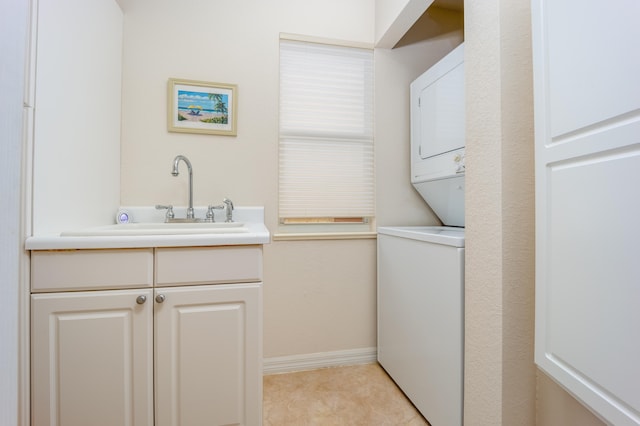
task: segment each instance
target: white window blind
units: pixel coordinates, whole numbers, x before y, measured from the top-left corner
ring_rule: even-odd
[[[373,101],[373,50],[286,40],[280,40],[280,91],[279,210],[280,218],[335,218],[372,217],[374,212]]]

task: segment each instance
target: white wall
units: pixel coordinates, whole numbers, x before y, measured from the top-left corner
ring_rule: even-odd
[[[120,137],[122,11],[114,0],[58,0],[38,2],[38,25],[34,144],[33,213],[33,232],[37,235],[53,233],[84,226],[113,223],[119,203],[120,179],[119,167],[120,159],[119,143]]]

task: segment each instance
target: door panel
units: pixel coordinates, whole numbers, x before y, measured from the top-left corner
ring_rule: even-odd
[[[464,147],[465,143],[464,109],[465,105],[464,98],[464,64],[461,63],[454,68],[420,91],[419,118],[420,154],[423,159],[432,157]]]
[[[637,366],[640,355],[640,346],[637,342],[637,328],[640,323],[640,269],[637,265],[636,234],[637,226],[633,224],[640,215],[640,203],[629,195],[634,193],[640,180],[640,146],[632,150],[614,151],[550,166],[548,200],[553,207],[549,212],[549,224],[546,251],[547,285],[551,290],[547,298],[546,319],[548,331],[546,357],[600,392],[615,395],[618,403],[630,406],[640,407],[640,370]],[[609,185],[615,181],[615,188]]]
[[[138,426],[153,426],[152,353],[152,308],[150,303],[138,304],[136,298],[143,295],[149,301],[152,290],[114,291],[45,294],[32,296],[32,426],[52,425],[65,426],[111,426],[115,425]]]
[[[165,296],[164,302],[155,304],[156,386],[156,426],[234,425],[260,425],[262,414],[251,408],[261,406],[261,371],[261,342],[259,332],[259,300],[261,296],[260,284],[248,284],[241,286],[212,285],[208,286],[156,289],[156,294]],[[260,358],[254,357],[259,352]]]
[[[539,0],[534,2],[541,4],[544,24],[541,35],[544,39],[549,108],[550,132],[553,137],[576,131],[640,109],[640,56],[638,52],[638,33],[637,20],[640,15],[640,1],[617,0],[606,2],[606,8],[600,0],[584,0],[579,2]]]

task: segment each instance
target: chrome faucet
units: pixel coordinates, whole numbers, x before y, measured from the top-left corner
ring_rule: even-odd
[[[186,157],[182,155],[177,155],[174,160],[172,172],[171,174],[178,177],[179,173],[178,167],[180,160],[184,161],[188,168],[189,178],[189,199],[187,213],[187,219],[194,219],[193,198],[193,174],[191,162]]]

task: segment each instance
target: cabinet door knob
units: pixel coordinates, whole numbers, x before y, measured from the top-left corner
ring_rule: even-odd
[[[147,298],[145,295],[141,295],[136,298],[136,303],[141,305],[145,303]]]
[[[163,303],[165,300],[165,295],[163,294],[158,294],[157,296],[156,294],[155,301],[158,303]]]

